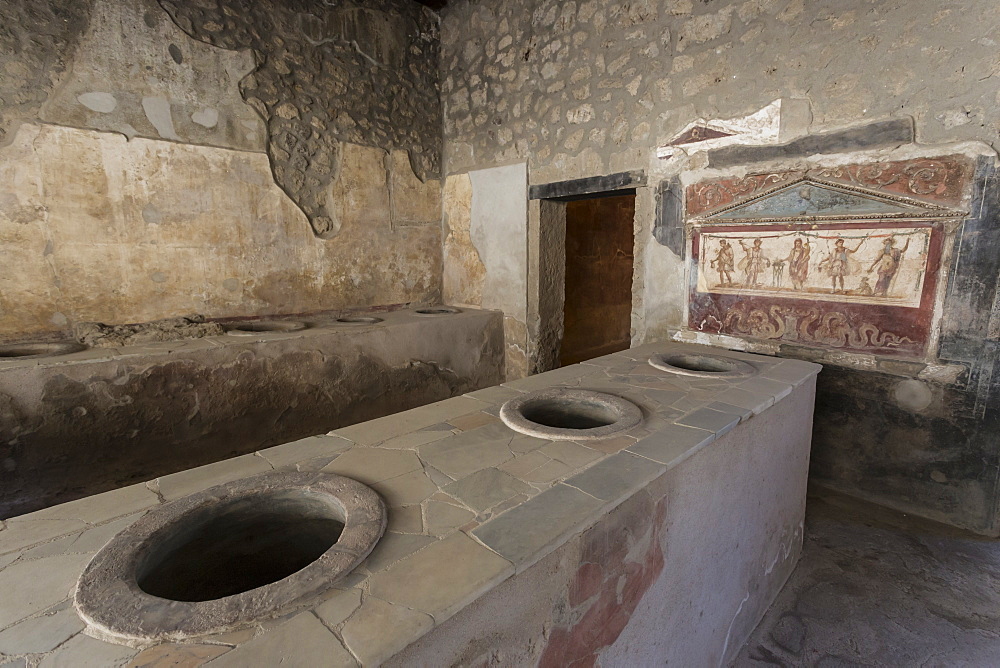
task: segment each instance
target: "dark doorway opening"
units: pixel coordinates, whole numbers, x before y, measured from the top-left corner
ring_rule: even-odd
[[[560,351],[560,363],[564,366],[629,348],[631,324],[635,199],[635,190],[628,193],[574,200],[566,203],[564,329]]]

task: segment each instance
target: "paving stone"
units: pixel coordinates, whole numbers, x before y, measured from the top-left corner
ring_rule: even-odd
[[[555,441],[539,449],[539,452],[551,458],[562,462],[575,469],[581,468],[601,458],[603,454],[588,447],[569,441]]]
[[[695,427],[715,432],[716,436],[721,436],[729,431],[739,423],[740,419],[738,415],[704,408],[700,408],[687,414],[676,421],[676,424]]]
[[[19,561],[0,572],[0,628],[4,628],[13,623],[47,609],[67,599],[75,586],[77,580],[90,559],[90,555],[69,554],[28,561]]]
[[[136,513],[136,514],[75,534],[52,541],[27,550],[22,553],[24,559],[32,559],[63,554],[95,554],[116,535],[142,517],[146,513]]]
[[[667,469],[662,465],[627,452],[622,452],[610,456],[581,473],[567,479],[564,484],[572,486],[590,495],[602,500],[614,503],[620,502],[661,475]]]
[[[542,453],[536,451],[518,455],[513,459],[500,465],[498,469],[508,473],[515,477],[520,478],[552,460]]]
[[[429,500],[424,504],[425,530],[428,534],[435,536],[446,536],[461,527],[475,518],[476,514],[468,509],[458,507],[449,503],[433,500]]]
[[[550,460],[537,468],[519,476],[518,477],[526,482],[532,483],[543,484],[551,483],[574,472],[576,469],[560,461]]]
[[[361,565],[371,572],[377,572],[385,569],[405,557],[435,541],[432,537],[424,535],[402,534],[387,532],[378,542],[372,552]]]
[[[454,482],[453,478],[445,474],[433,467],[425,465],[424,471],[430,480],[440,487],[444,487]]]
[[[16,520],[47,519],[79,520],[92,524],[98,524],[114,518],[133,513],[158,505],[160,498],[143,484],[137,484],[62,504],[21,516]]]
[[[514,457],[509,446],[515,433],[502,424],[494,424],[470,431],[461,433],[440,441],[421,446],[419,450],[421,459],[448,475],[456,478],[460,478],[485,468],[494,467]]]
[[[746,380],[736,388],[756,394],[765,395],[772,395],[774,402],[777,402],[790,394],[793,388],[792,384],[777,380],[759,377],[755,377]]]
[[[39,616],[19,623],[0,632],[0,654],[13,655],[48,652],[74,635],[84,629],[84,624],[71,606],[56,612]]]
[[[425,406],[333,431],[331,434],[338,435],[362,445],[371,445],[457,417],[485,408],[487,403],[468,396],[460,396]]]
[[[398,477],[404,474],[422,470],[422,465],[415,453],[403,450],[395,450],[372,447],[355,447],[343,453],[322,470],[351,478],[370,485]]]
[[[530,566],[556,546],[562,544],[566,539],[584,529],[593,521],[604,502],[574,488],[559,484],[501,515],[490,520],[472,531],[473,535],[490,548],[515,564],[519,572]]]
[[[361,606],[362,589],[350,588],[352,589],[336,590],[330,594],[329,598],[314,608],[314,612],[324,623],[328,627],[333,628],[345,621]]]
[[[127,668],[195,668],[230,651],[231,647],[209,644],[162,644],[146,649],[132,659]]]
[[[207,664],[213,668],[246,668],[250,666],[278,666],[291,668],[338,667],[354,667],[358,662],[312,612],[304,612],[252,639]]]
[[[531,376],[502,384],[503,387],[524,392],[532,392],[536,390],[545,389],[561,384],[565,384],[594,373],[595,369],[580,365],[572,365],[534,376]]]
[[[0,668],[27,668],[27,659],[23,657],[7,661],[4,657],[0,656]]]
[[[388,511],[388,523],[387,530],[398,533],[419,534],[423,532],[422,513],[421,505],[410,505],[399,507],[390,507]]]
[[[267,461],[254,455],[245,455],[158,478],[155,483],[161,495],[169,501],[222,484],[272,470]]]
[[[468,431],[490,424],[498,423],[499,419],[497,416],[483,412],[478,412],[449,420],[449,424],[463,431]]]
[[[396,437],[383,442],[378,446],[383,448],[398,449],[416,449],[418,446],[445,438],[454,434],[453,430],[447,429],[442,429],[440,430],[426,430],[418,431]]]
[[[719,401],[709,403],[706,407],[708,409],[731,414],[739,417],[741,421],[748,419],[755,413],[749,408],[741,407]]]
[[[507,473],[494,468],[479,471],[461,480],[443,488],[445,492],[451,495],[476,512],[481,512],[489,509],[519,494],[527,494],[533,490],[530,486]]]
[[[436,492],[440,488],[421,470],[418,470],[372,485],[373,489],[382,496],[387,505],[391,508],[418,504]]]
[[[427,612],[439,624],[513,573],[513,565],[462,533],[456,533],[413,554],[387,570],[372,576],[368,581],[371,594],[393,603]]]
[[[592,441],[588,442],[587,447],[608,454],[613,454],[632,446],[637,442],[637,438],[630,435]]]
[[[337,436],[324,435],[311,437],[261,450],[259,454],[276,468],[292,466],[300,462],[325,456],[332,456],[353,447],[353,442]]]
[[[367,596],[361,607],[343,628],[342,635],[346,645],[360,661],[363,666],[377,666],[420,638],[434,626],[434,620],[428,614],[390,603],[373,596]]]
[[[510,387],[500,386],[495,386],[468,393],[465,395],[492,404],[501,404],[510,399],[520,396],[523,393]]]
[[[732,387],[721,393],[717,396],[717,400],[723,403],[741,407],[751,411],[753,415],[759,414],[774,404],[774,396],[770,394],[766,394],[745,390],[741,384],[739,387]]]
[[[525,453],[534,451],[547,444],[553,442],[549,440],[521,434],[516,434],[509,445],[510,450],[515,453]]]
[[[715,440],[716,436],[715,432],[698,428],[672,424],[670,428],[644,438],[628,448],[627,451],[665,465],[672,466],[678,463],[695,452],[701,447]]]
[[[137,649],[115,644],[107,643],[79,633],[50,654],[45,655],[38,664],[38,668],[107,668],[123,666],[138,653]]]
[[[792,385],[797,386],[804,382],[822,369],[821,365],[798,360],[786,360],[778,364],[762,371],[759,377],[791,383]]]
[[[22,520],[16,518],[7,521],[5,530],[0,531],[0,555],[21,550],[29,546],[86,529],[88,525],[81,520],[69,519],[44,519]]]

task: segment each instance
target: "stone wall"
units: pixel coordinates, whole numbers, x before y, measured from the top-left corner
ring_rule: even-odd
[[[527,162],[529,187],[578,179],[643,173],[636,195],[632,343],[682,336],[713,344],[818,360],[828,367],[820,377],[812,474],[823,483],[916,513],[994,534],[1000,526],[1000,449],[988,436],[999,418],[993,355],[999,318],[994,305],[998,270],[983,251],[997,233],[999,213],[988,205],[964,222],[944,250],[947,264],[927,352],[895,365],[879,357],[819,353],[808,345],[761,346],[749,336],[706,337],[688,322],[690,236],[684,225],[684,185],[711,178],[777,167],[797,169],[806,157],[827,154],[809,167],[959,153],[981,160],[972,203],[988,202],[1000,133],[1000,63],[995,48],[1000,8],[984,0],[917,8],[901,0],[829,2],[794,0],[638,0],[627,4],[605,0],[514,0],[502,3],[462,0],[450,4],[442,19],[442,103],[444,107],[444,172],[449,183],[468,172],[516,162]],[[548,285],[542,267],[561,263],[549,254],[559,243],[561,203],[544,199],[529,206],[529,303],[526,346],[529,370],[551,369],[562,325],[548,301],[562,286]],[[462,267],[446,257],[445,272],[462,273]]]
[[[331,8],[322,3],[162,3],[151,0],[79,0],[67,3],[44,0],[13,0],[0,6],[0,251],[5,270],[0,277],[0,340],[65,335],[75,321],[136,322],[197,312],[212,317],[289,313],[380,304],[436,301],[440,296],[440,183],[435,179],[440,152],[437,81],[437,18],[415,3],[399,1]]]

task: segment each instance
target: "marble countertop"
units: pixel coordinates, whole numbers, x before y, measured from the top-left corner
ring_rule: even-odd
[[[645,485],[743,422],[768,409],[818,373],[820,365],[667,342],[651,344],[356,425],[10,519],[0,525],[0,666],[49,665],[147,665],[161,659],[216,666],[275,665],[290,654],[307,663],[312,656],[325,665],[376,665],[414,642],[501,582],[526,569],[590,526]],[[220,484],[273,470],[327,471],[355,478],[373,487],[389,505],[389,529],[368,558],[317,606],[226,634],[139,649],[107,643],[88,636],[71,603],[75,583],[88,562],[108,540],[157,505]],[[576,387],[616,394],[640,406],[645,418],[639,426],[610,439],[583,442],[543,440],[512,431],[497,418],[501,403],[527,392],[550,387]],[[646,362],[651,354],[670,351],[720,354],[751,362],[760,372],[748,378],[706,379],[682,376],[655,369]]]

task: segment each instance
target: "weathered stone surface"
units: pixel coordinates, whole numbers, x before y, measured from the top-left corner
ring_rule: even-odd
[[[336,221],[329,210],[326,189],[337,173],[339,142],[407,150],[421,180],[438,174],[440,123],[437,80],[438,27],[431,13],[415,5],[388,0],[356,6],[316,9],[279,3],[257,3],[249,9],[238,2],[227,0],[211,6],[169,1],[161,3],[180,28],[199,41],[227,49],[251,49],[256,55],[257,68],[241,84],[242,95],[268,124],[268,149],[277,182],[306,213],[317,236],[328,237],[337,234]]]
[[[395,412],[394,418],[370,423],[356,435],[358,442],[379,441],[482,409],[487,403],[468,397],[456,397],[418,416],[397,412],[501,381],[502,346],[499,315],[468,311],[440,321],[398,312],[379,326],[379,337],[359,329],[319,325],[291,335],[252,341],[229,337],[147,347],[109,350],[102,358],[45,366],[8,362],[0,369],[0,455],[6,482],[0,489],[0,518],[18,515],[46,506],[247,453]],[[295,458],[332,457],[353,438],[348,428],[341,435],[278,448],[273,455],[240,459],[255,471],[296,465]],[[107,498],[82,500],[80,510],[57,510],[47,524],[64,521],[63,534],[83,527],[81,522],[107,519]],[[402,504],[418,503],[437,489],[421,472],[422,479],[391,481],[392,497]],[[133,488],[128,499],[136,511],[157,500],[152,491]],[[180,481],[186,474],[162,481],[164,495],[180,495],[190,487]],[[6,531],[14,541],[21,522]],[[41,524],[25,532],[45,531]],[[385,450],[411,456],[409,451]]]
[[[9,270],[0,277],[0,337],[65,330],[74,322],[135,323],[195,312],[211,318],[310,311],[347,306],[434,300],[440,288],[440,232],[434,227],[410,225],[391,231],[383,151],[355,146],[345,146],[345,164],[331,196],[342,234],[336,245],[315,239],[297,208],[273,182],[266,155],[136,138],[129,142],[118,135],[51,126],[23,125],[11,145],[0,150],[0,241],[8,249],[5,263]],[[67,182],[63,168],[74,164],[74,179]]]
[[[41,114],[41,120],[69,126],[110,131],[137,136],[261,152],[266,148],[266,124],[241,97],[239,82],[256,67],[249,51],[226,51],[189,39],[154,0],[117,1],[97,0],[90,10],[89,24],[75,51],[72,69],[61,86],[51,95]],[[142,77],[133,75],[141,69]]]
[[[284,623],[274,627],[211,662],[212,667],[243,668],[248,665],[285,665],[302,667],[320,665],[335,667],[353,668],[357,666],[357,662],[338,640],[312,612],[303,612]]]
[[[448,176],[445,180],[443,195],[443,220],[445,228],[442,297],[448,303],[478,305],[482,305],[482,294],[485,270],[481,257],[471,238],[472,187],[470,176],[466,174]]]

